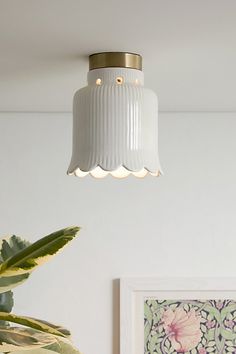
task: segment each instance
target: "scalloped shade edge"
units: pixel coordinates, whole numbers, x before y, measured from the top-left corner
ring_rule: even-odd
[[[133,175],[138,178],[142,178],[148,175],[149,174],[152,176],[158,177],[164,173],[160,170],[155,171],[157,172],[152,172],[150,171],[146,168],[142,168],[141,170],[137,171],[132,171],[127,169],[126,167],[122,166],[113,171],[107,171],[103,169],[99,166],[97,166],[97,167],[90,171],[82,171],[81,169],[77,168],[73,171],[71,172],[67,172],[68,175],[73,175],[79,177],[84,177],[88,175],[91,175],[92,177],[100,179],[110,175],[119,179],[125,178],[126,177],[130,175]]]

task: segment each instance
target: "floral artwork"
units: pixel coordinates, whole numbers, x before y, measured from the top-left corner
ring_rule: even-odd
[[[200,354],[206,354],[210,353],[219,354],[236,353],[236,300],[168,300],[146,299],[144,303],[144,354],[169,354],[173,353]]]

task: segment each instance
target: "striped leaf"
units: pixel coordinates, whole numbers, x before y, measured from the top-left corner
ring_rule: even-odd
[[[0,282],[0,292],[7,288],[8,290],[23,282],[36,267],[44,263],[53,256],[69,242],[76,236],[80,228],[78,227],[70,227],[65,229],[60,230],[49,235],[28,246],[6,260],[0,265],[0,281],[2,280],[2,286]],[[12,287],[7,281],[9,277],[11,277],[10,281],[12,281]],[[16,279],[16,276],[21,278]]]
[[[60,344],[61,350],[61,354],[81,354],[79,350],[76,348],[75,347],[69,340],[64,338],[60,338],[59,340],[58,338],[58,343]]]
[[[21,238],[14,235],[8,237],[0,239],[0,262],[3,263],[1,262],[5,261],[30,245],[30,242],[27,241]]]
[[[61,349],[58,343],[57,344],[57,350],[48,349],[44,348],[40,348],[32,350],[31,351],[30,349],[30,354],[53,354],[58,353],[62,354]],[[29,352],[29,350],[27,353],[27,349],[23,349],[21,350],[15,351],[14,354],[28,354]],[[14,352],[9,352],[9,354],[13,353]]]
[[[1,276],[0,274],[0,294],[7,292],[15,287],[20,285],[25,281],[27,280],[30,274],[28,273],[23,274],[14,276]]]
[[[38,331],[29,328],[15,327],[0,327],[0,352],[2,353],[15,352],[21,350],[30,350],[30,352],[37,348],[44,347],[51,345],[57,341],[55,336]]]
[[[38,321],[37,322],[55,329],[61,333],[64,337],[70,337],[71,334],[69,330],[59,325],[56,325],[44,320],[32,318],[33,317],[29,317],[27,318],[34,321]]]
[[[58,340],[58,336],[56,342],[52,344],[36,350],[36,351],[32,352],[35,354],[48,354],[46,353],[51,354],[59,353],[61,354],[61,347]],[[28,353],[23,353],[26,354]],[[39,349],[39,353],[38,351]]]
[[[20,251],[24,249],[30,245],[30,243],[14,235],[12,236],[0,239],[0,263],[2,263],[11,257],[15,255]],[[3,293],[8,292],[8,291],[24,282],[29,276],[29,275],[30,274],[27,273],[23,274],[10,277],[9,276],[5,277],[0,277],[0,294]]]
[[[5,312],[11,312],[14,303],[13,298],[13,293],[10,291],[0,294],[0,311]],[[0,327],[3,326],[7,326],[9,325],[8,322],[0,320]]]
[[[13,293],[10,291],[0,294],[0,311],[5,312],[11,312],[14,303],[13,298]]]
[[[31,354],[51,354],[55,353],[66,354],[81,354],[79,350],[76,348],[74,346],[70,341],[63,339],[57,339],[57,343],[54,343],[51,345],[36,349],[30,351]],[[27,354],[27,353],[23,348],[22,350],[16,351],[15,350],[14,354]]]
[[[29,317],[22,316],[18,316],[14,314],[5,312],[0,312],[0,320],[5,321],[7,321],[19,324],[24,326],[29,327],[32,329],[44,332],[53,335],[61,337],[66,337],[70,336],[70,332],[66,329],[60,326],[55,325],[50,323],[49,322],[36,319]]]

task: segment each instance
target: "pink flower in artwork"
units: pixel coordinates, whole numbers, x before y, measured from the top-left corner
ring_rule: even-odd
[[[216,307],[219,311],[220,310],[222,309],[224,304],[223,303],[221,300],[218,300],[216,303]]]
[[[162,320],[164,329],[174,349],[179,353],[184,353],[194,348],[200,342],[202,335],[200,328],[200,317],[197,316],[195,310],[193,309],[187,312],[182,308],[177,308],[173,310],[169,308],[163,313]]]
[[[209,330],[210,329],[215,327],[215,321],[208,321],[206,322],[206,326]]]
[[[230,328],[231,330],[234,326],[234,321],[230,320],[225,320],[225,323],[226,327]]]
[[[207,354],[207,353],[206,349],[202,347],[203,348],[199,348],[198,350],[198,354]]]

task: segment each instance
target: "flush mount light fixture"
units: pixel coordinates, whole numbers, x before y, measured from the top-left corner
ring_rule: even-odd
[[[158,106],[156,94],[143,86],[144,82],[144,76],[142,70],[142,57],[138,54],[119,52],[106,52],[90,55],[89,60],[88,85],[75,93],[73,105],[73,150],[71,162],[67,174],[83,177],[89,174],[100,179],[110,174],[115,177],[122,178],[132,174],[137,177],[143,177],[149,174],[156,176],[161,175],[161,170],[158,155]]]

